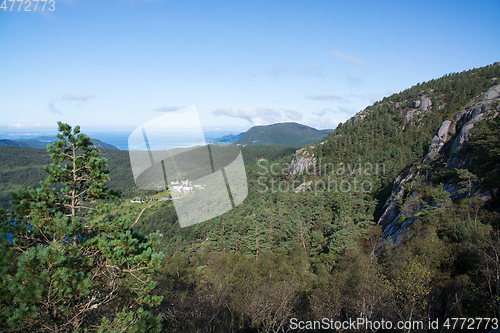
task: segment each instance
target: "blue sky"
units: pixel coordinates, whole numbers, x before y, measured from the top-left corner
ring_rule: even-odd
[[[112,131],[119,129],[130,129],[180,107],[196,105],[203,128],[237,133],[252,126],[287,121],[295,121],[318,128],[333,128],[375,101],[416,84],[450,73],[487,65],[500,60],[500,1],[324,1],[320,0],[286,1],[189,1],[55,0],[55,10],[29,12],[13,10],[0,11],[0,132],[54,129],[58,120],[90,130]]]

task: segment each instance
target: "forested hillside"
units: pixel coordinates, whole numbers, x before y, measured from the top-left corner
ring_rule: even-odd
[[[244,146],[249,145],[297,145],[301,146],[313,143],[320,140],[333,131],[329,129],[319,130],[308,126],[291,122],[289,123],[280,123],[263,126],[255,126],[251,128],[246,132],[237,140],[233,143]]]
[[[222,137],[207,141],[207,143],[220,144],[231,144],[233,143],[242,137],[245,133],[246,132],[243,132],[236,135],[232,134],[230,134],[223,136]]]
[[[156,252],[166,255],[150,278],[159,283],[150,292],[157,302],[147,307],[150,317],[133,308],[138,318],[150,318],[151,327],[157,327],[153,318],[163,317],[161,330],[165,332],[289,332],[292,318],[305,321],[329,318],[340,322],[363,317],[371,321],[392,321],[394,332],[429,331],[428,327],[395,328],[397,321],[438,321],[441,328],[451,318],[494,318],[486,328],[484,321],[479,324],[482,330],[496,328],[500,314],[500,218],[498,193],[500,168],[499,99],[497,89],[500,68],[498,64],[453,74],[417,85],[369,106],[320,141],[300,149],[274,146],[251,146],[242,148],[248,181],[248,197],[236,208],[214,219],[181,229],[172,202],[164,202],[153,212],[138,219],[129,234],[140,238],[155,233]],[[101,155],[109,160],[109,188],[121,190],[123,199],[134,194],[128,156],[125,152],[103,150]],[[90,309],[86,328],[94,329],[104,314],[112,319],[130,302],[130,294],[123,292],[114,303]],[[26,186],[13,178],[28,165],[13,159],[1,169],[9,179],[4,188]],[[16,156],[33,152],[34,170],[42,170],[42,165],[48,162],[42,151],[8,147]],[[138,211],[125,218],[117,211],[107,210],[99,218],[109,222],[136,219]],[[9,329],[14,329],[21,319],[8,320]]]
[[[375,103],[338,128],[321,142],[299,151],[295,163],[311,162],[301,175],[290,175],[291,158],[287,157],[247,167],[250,195],[240,207],[206,223],[183,229],[175,223],[175,212],[170,206],[140,222],[139,231],[152,231],[159,226],[165,235],[163,243],[171,261],[162,269],[160,286],[170,294],[164,305],[172,315],[172,323],[167,324],[170,330],[178,326],[196,331],[197,323],[217,322],[216,327],[252,327],[264,331],[279,330],[291,317],[314,318],[333,317],[343,319],[365,317],[375,320],[438,319],[443,322],[450,317],[498,317],[500,313],[498,270],[499,229],[498,198],[490,193],[491,201],[482,196],[491,185],[478,192],[482,180],[491,179],[491,172],[498,169],[498,163],[488,162],[492,169],[482,173],[475,169],[492,159],[498,160],[498,127],[493,119],[472,130],[471,144],[480,144],[488,153],[465,169],[458,171],[441,166],[433,178],[420,175],[407,187],[415,189],[400,199],[396,209],[406,210],[410,204],[419,207],[405,234],[395,245],[392,238],[382,238],[383,227],[376,224],[385,209],[384,205],[391,194],[396,176],[412,168],[421,168],[434,135],[444,120],[452,118],[472,99],[480,96],[497,83],[500,73],[500,65],[491,66],[448,75],[416,86]],[[443,190],[443,184],[450,181],[457,188],[467,188],[467,181],[473,181],[473,190],[459,196]],[[200,314],[192,304],[202,304],[206,311]],[[465,172],[478,172],[473,176],[464,176]],[[401,216],[401,224],[412,215]],[[447,179],[435,178],[440,174],[446,174]]]
[[[36,187],[46,176],[44,169],[50,162],[50,158],[45,149],[36,149],[11,146],[7,147],[0,146],[0,176],[0,209],[7,209],[11,208],[10,202],[11,200],[10,191],[28,187],[29,186]],[[130,159],[128,151],[101,149],[101,156],[108,159],[110,175],[110,180],[106,185],[111,189],[120,192],[123,198],[128,198],[138,196],[150,195],[152,192],[139,189],[135,185],[130,164]],[[258,146],[242,147],[243,156],[245,164],[256,164],[259,159],[273,160],[280,157],[293,154],[298,147],[296,146],[281,146],[277,145],[267,146]]]

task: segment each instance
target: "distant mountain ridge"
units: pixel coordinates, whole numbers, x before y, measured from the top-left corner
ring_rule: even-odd
[[[333,129],[318,130],[314,128],[293,122],[287,123],[280,123],[264,126],[255,126],[249,129],[241,138],[234,142],[235,144],[244,146],[249,145],[274,145],[276,144],[283,145],[304,146],[319,141],[333,131]]]
[[[46,148],[48,143],[49,144],[57,140],[57,137],[47,136],[42,136],[31,139],[19,139],[15,140],[5,139],[0,139],[0,146],[14,146],[28,148]],[[118,150],[118,148],[113,145],[103,142],[97,139],[91,139],[95,147],[100,148]]]
[[[245,133],[246,132],[242,132],[242,133],[236,135],[232,134],[225,135],[219,138],[217,138],[212,140],[208,140],[207,142],[213,144],[231,144],[233,143],[242,137]]]

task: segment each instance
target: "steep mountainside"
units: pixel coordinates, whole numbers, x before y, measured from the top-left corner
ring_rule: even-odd
[[[426,180],[437,182],[445,182],[443,188],[455,202],[467,197],[467,191],[471,192],[469,196],[480,195],[483,202],[494,202],[495,197],[499,194],[496,186],[500,185],[497,180],[491,178],[499,170],[499,165],[493,164],[487,173],[482,172],[480,163],[492,164],[487,161],[486,156],[480,159],[475,158],[473,148],[477,148],[477,142],[471,141],[473,129],[478,122],[496,121],[500,111],[500,84],[489,88],[486,92],[475,97],[469,101],[465,107],[443,121],[433,137],[429,147],[421,165],[416,163],[408,170],[402,171],[396,178],[393,184],[393,191],[384,206],[383,213],[378,222],[384,229],[384,238],[390,236],[396,241],[404,235],[407,228],[417,220],[420,212],[424,209],[423,205],[409,204],[420,199],[430,204],[432,201],[417,187]],[[486,176],[479,180],[475,175],[468,173],[471,179],[470,190],[461,180],[468,170],[477,171],[479,175]],[[405,205],[400,204],[404,198],[408,198]],[[493,143],[491,136],[487,142]],[[461,173],[457,170],[466,170]]]
[[[420,166],[428,153],[429,147],[434,136],[442,124],[444,120],[448,119],[454,123],[460,120],[454,118],[458,111],[465,110],[468,103],[474,104],[472,98],[478,98],[490,88],[498,84],[500,76],[500,62],[492,65],[459,73],[450,74],[438,79],[419,84],[398,94],[387,97],[362,111],[337,128],[333,133],[323,140],[325,144],[317,146],[322,153],[322,163],[355,163],[360,160],[374,164],[380,163],[384,164],[384,172],[379,175],[379,191],[375,196],[383,203],[391,193],[392,183],[397,174],[402,170],[411,166]],[[470,112],[458,125],[460,129],[471,116]],[[382,212],[379,208],[376,213],[377,220]],[[478,114],[478,106],[474,110],[471,114]],[[459,135],[452,131],[451,135]],[[491,108],[489,104],[483,107]],[[470,123],[466,129],[471,127]]]
[[[281,123],[265,126],[255,126],[251,128],[238,140],[234,143],[241,145],[257,145],[261,144],[270,145],[276,144],[287,145],[298,145],[300,146],[310,144],[316,142],[333,131],[331,129],[319,130],[300,124],[291,122],[293,123]]]

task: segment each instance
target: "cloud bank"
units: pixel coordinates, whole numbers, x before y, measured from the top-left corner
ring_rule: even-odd
[[[55,98],[51,100],[47,103],[50,112],[60,115],[63,115],[63,113],[60,109],[61,106],[66,106],[79,107],[85,104],[96,97],[94,94],[85,94],[65,93],[59,98]]]
[[[318,100],[320,101],[324,100],[331,101],[340,101],[344,100],[344,97],[334,94],[318,94],[316,95],[310,95],[306,96],[306,98],[314,100]]]
[[[363,59],[348,55],[345,54],[339,51],[333,51],[332,54],[333,57],[341,59],[349,62],[355,65],[361,66],[365,66],[366,62]]]
[[[287,109],[261,108],[239,107],[241,108],[219,108],[213,111],[212,113],[217,116],[226,116],[243,119],[249,122],[253,125],[265,125],[280,122],[301,121],[303,118],[302,114],[298,111]]]
[[[153,110],[159,112],[167,112],[165,113],[171,112],[184,108],[184,106],[161,106]]]

